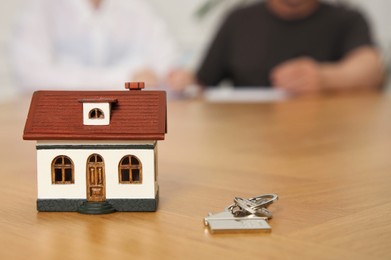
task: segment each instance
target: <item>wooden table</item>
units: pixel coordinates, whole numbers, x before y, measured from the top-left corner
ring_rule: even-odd
[[[391,259],[391,98],[378,95],[353,96],[315,98],[263,104],[212,104],[201,101],[173,101],[169,103],[168,135],[165,141],[159,143],[159,161],[160,205],[157,213],[117,213],[97,216],[74,213],[36,213],[35,142],[22,141],[22,133],[29,102],[28,97],[0,105],[1,134],[0,141],[0,259],[136,259],[285,259]],[[271,192],[279,194],[280,200],[271,206],[274,217],[270,222],[273,229],[271,233],[210,234],[203,226],[203,218],[210,212],[218,212],[231,203],[234,196],[248,197]]]

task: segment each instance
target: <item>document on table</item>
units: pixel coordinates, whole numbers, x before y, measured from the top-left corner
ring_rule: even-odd
[[[211,88],[204,91],[204,97],[207,101],[212,102],[220,102],[233,103],[238,102],[242,103],[263,102],[268,102],[281,101],[285,100],[289,98],[288,92],[278,89],[257,87],[257,88],[242,88]]]

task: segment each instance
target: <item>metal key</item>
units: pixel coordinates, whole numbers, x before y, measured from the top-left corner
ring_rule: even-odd
[[[231,231],[271,231],[271,226],[267,222],[268,217],[261,217],[253,215],[248,215],[244,217],[235,217],[229,210],[225,210],[219,213],[213,214],[209,213],[209,215],[204,218],[204,224],[209,227],[209,228],[212,233],[216,232]]]
[[[204,218],[204,224],[209,227],[211,232],[228,231],[258,231],[256,230],[271,231],[271,226],[267,222],[268,219],[272,217],[272,213],[266,208],[279,198],[276,194],[265,194],[249,199],[245,199],[238,197],[234,197],[234,204],[229,206],[222,212],[215,214],[210,214]]]

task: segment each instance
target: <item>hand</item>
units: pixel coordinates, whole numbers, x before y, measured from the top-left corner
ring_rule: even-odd
[[[174,91],[181,91],[185,89],[188,86],[194,83],[194,78],[193,74],[189,71],[184,69],[175,69],[168,73],[168,74],[166,78],[166,83],[169,88]]]
[[[298,94],[312,94],[321,92],[324,88],[322,81],[321,70],[321,65],[314,60],[310,58],[305,57],[291,60],[283,63],[274,68],[271,73],[271,79],[272,85],[278,88],[284,89],[291,93]]]
[[[146,68],[144,69],[142,69],[135,72],[132,78],[132,81],[139,82],[144,82],[146,86],[151,86],[155,87],[157,86],[159,82],[158,77],[155,72],[150,69]]]

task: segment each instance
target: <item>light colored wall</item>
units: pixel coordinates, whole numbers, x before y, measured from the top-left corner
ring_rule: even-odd
[[[16,93],[11,80],[9,68],[8,58],[7,56],[8,52],[7,48],[11,32],[13,22],[15,17],[21,9],[25,0],[2,0],[0,3],[0,101],[6,100],[15,96]]]
[[[106,199],[120,199],[155,198],[157,186],[155,182],[154,166],[154,150],[129,149],[119,150],[89,150],[63,149],[49,150],[43,149],[37,151],[37,173],[38,199],[53,199],[57,198],[72,199],[86,199],[86,164],[88,157],[92,154],[96,153],[103,157],[105,165],[106,189]],[[136,155],[142,163],[142,184],[119,184],[118,167],[120,161],[124,155]],[[51,173],[51,166],[53,159],[61,154],[70,157],[74,164],[74,184],[52,184]]]

